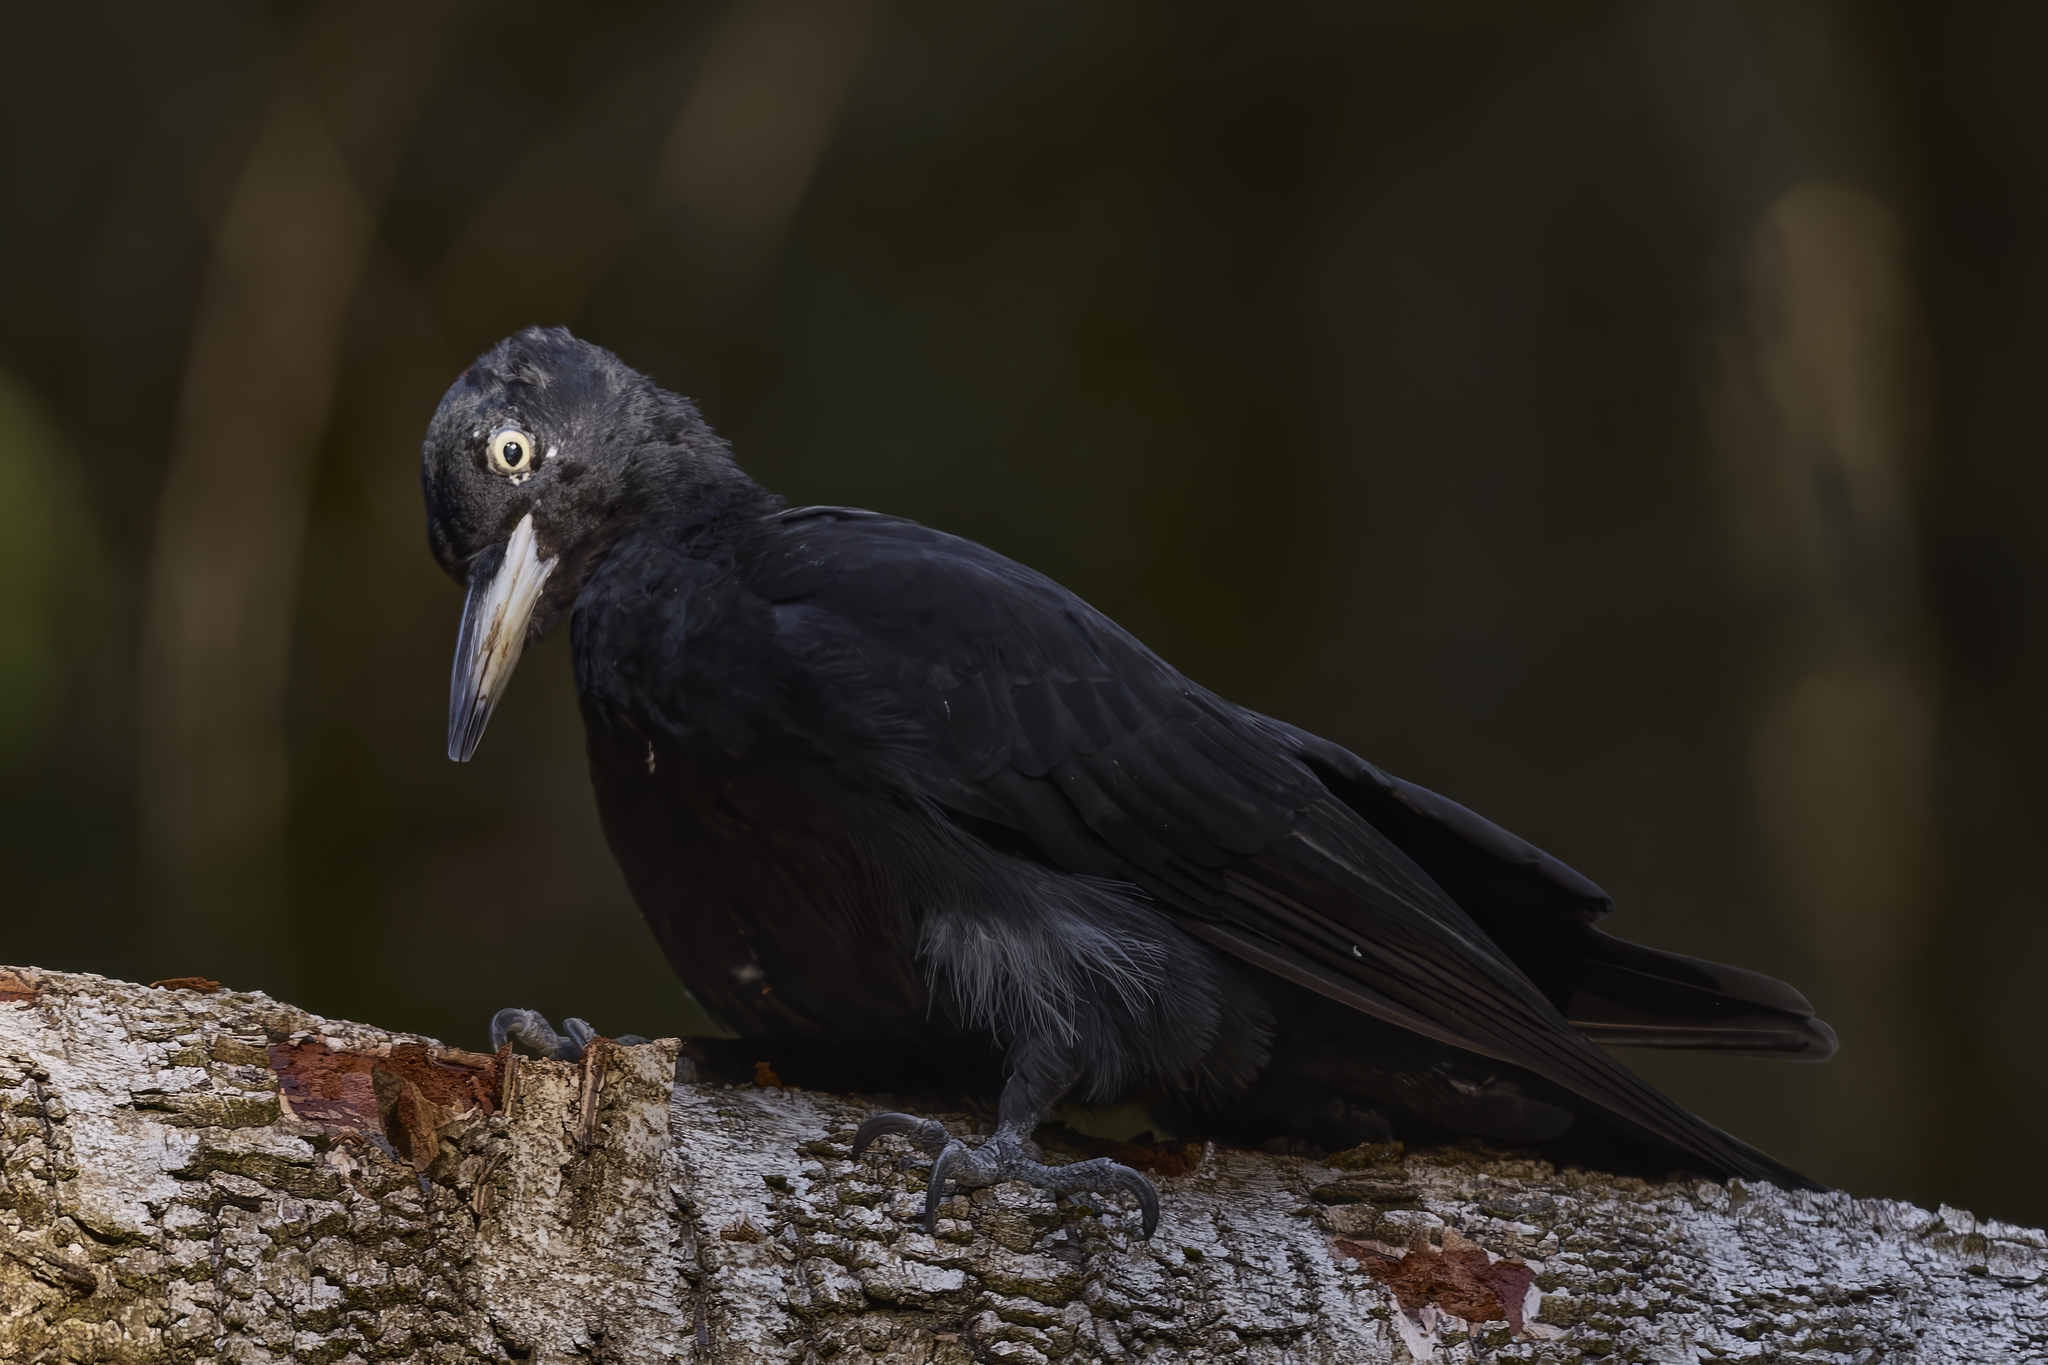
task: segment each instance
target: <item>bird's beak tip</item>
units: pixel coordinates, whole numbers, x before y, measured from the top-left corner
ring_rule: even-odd
[[[452,762],[469,762],[517,663],[545,583],[557,560],[539,558],[531,513],[523,518],[507,542],[481,556],[471,576],[452,670],[447,753]]]

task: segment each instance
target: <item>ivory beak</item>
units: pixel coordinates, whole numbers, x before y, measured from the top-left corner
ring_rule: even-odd
[[[463,763],[470,759],[522,653],[530,623],[544,585],[557,560],[539,558],[532,516],[524,516],[507,542],[484,551],[472,568],[451,675],[448,748],[449,759]]]

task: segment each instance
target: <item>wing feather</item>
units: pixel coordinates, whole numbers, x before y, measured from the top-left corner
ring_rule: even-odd
[[[837,508],[788,512],[747,558],[749,589],[777,606],[797,604],[832,615],[842,629],[814,633],[840,656],[830,670],[845,706],[915,714],[927,728],[891,753],[892,769],[918,795],[965,818],[997,822],[1066,870],[1135,884],[1192,933],[1256,965],[1419,1033],[1528,1069],[1601,1105],[1617,1116],[1729,1171],[1796,1183],[1811,1183],[1688,1113],[1592,1044],[1441,884],[1345,799],[1347,782],[1463,840],[1585,921],[1610,905],[1597,886],[1463,808],[1391,778],[1324,741],[1228,704],[1187,681],[1119,628],[1049,580],[980,547],[907,522]]]

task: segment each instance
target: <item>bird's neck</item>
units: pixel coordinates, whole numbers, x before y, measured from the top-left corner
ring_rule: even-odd
[[[743,528],[780,509],[784,500],[759,485],[722,455],[667,463],[663,475],[649,476],[645,466],[599,529],[567,548],[551,577],[545,606],[549,620],[568,609],[591,579],[620,545],[648,536],[667,542],[730,542],[743,536]]]
[[[657,526],[667,532],[717,531],[750,523],[781,509],[786,500],[766,489],[725,458],[692,470],[689,477],[654,491],[618,529],[624,533]]]

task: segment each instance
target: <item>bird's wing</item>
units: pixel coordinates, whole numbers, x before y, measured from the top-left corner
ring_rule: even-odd
[[[1416,862],[1330,791],[1307,761],[1302,735],[1205,692],[1058,584],[977,545],[904,521],[846,509],[807,508],[781,514],[743,556],[744,585],[771,607],[780,637],[820,682],[821,742],[857,735],[865,762],[882,761],[896,779],[991,841],[1029,851],[1066,870],[1137,885],[1188,932],[1281,976],[1424,1035],[1528,1069],[1722,1169],[1782,1182],[1811,1183],[1688,1113],[1587,1041],[1467,913]]]
[[[1594,923],[1613,911],[1613,901],[1601,888],[1569,866],[1455,802],[1392,775],[1328,741],[1280,722],[1266,721],[1294,739],[1305,762],[1330,791],[1416,862],[1530,978],[1581,1032],[1605,1044],[1717,1051],[1823,1061],[1836,1050],[1836,1037],[1796,988],[1764,974],[1632,943],[1601,932]]]

